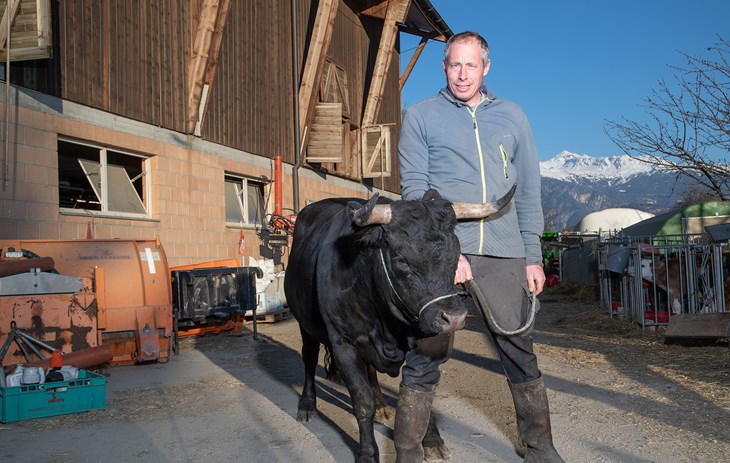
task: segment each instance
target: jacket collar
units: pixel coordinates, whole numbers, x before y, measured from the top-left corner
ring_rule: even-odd
[[[458,107],[468,106],[466,103],[454,97],[450,90],[446,86],[438,93],[442,96],[448,101]],[[492,92],[490,92],[487,85],[484,83],[480,89],[484,99],[479,103],[481,104],[486,101],[487,105],[493,101],[498,97]]]

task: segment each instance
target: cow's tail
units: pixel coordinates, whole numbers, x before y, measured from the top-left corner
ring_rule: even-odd
[[[339,382],[340,378],[340,373],[333,358],[331,348],[329,345],[325,345],[324,365],[326,372],[326,379],[335,382]]]

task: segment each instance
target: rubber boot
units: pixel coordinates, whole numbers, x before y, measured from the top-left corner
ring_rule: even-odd
[[[396,463],[422,463],[424,459],[424,452],[422,444],[429,422],[435,392],[421,392],[402,386],[400,386],[394,429],[394,440],[396,452]]]
[[[551,431],[550,416],[546,391],[542,376],[540,378],[531,382],[522,384],[515,384],[509,383],[514,402],[519,433],[522,440],[528,448],[523,461],[533,463],[565,463],[564,459],[559,455],[553,444]]]

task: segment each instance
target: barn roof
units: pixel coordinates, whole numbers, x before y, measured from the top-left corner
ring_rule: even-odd
[[[619,234],[626,237],[644,237],[674,235],[680,235],[687,232],[701,233],[705,226],[720,223],[724,223],[729,220],[730,212],[730,202],[712,201],[693,205],[681,209],[658,215],[625,228]],[[692,218],[703,219],[698,221],[694,230],[686,230],[686,225],[682,222]]]
[[[411,4],[404,24],[400,26],[400,31],[403,32],[444,42],[450,38],[454,34],[438,12],[432,5],[429,0],[414,0]]]

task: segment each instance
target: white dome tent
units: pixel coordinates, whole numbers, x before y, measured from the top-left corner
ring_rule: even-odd
[[[586,233],[584,232],[603,234],[620,231],[622,229],[649,218],[654,217],[654,214],[631,208],[610,208],[591,213],[582,218],[574,228],[575,232]]]

